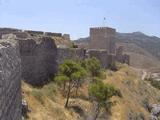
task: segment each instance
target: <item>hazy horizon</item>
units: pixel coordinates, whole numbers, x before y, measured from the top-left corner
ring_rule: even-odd
[[[109,27],[117,28],[117,32],[121,32],[126,33],[140,31],[148,35],[160,37],[160,26],[159,22],[160,16],[159,12],[160,10],[160,1],[156,0],[125,0],[118,1],[114,0],[110,1],[102,0],[97,1],[95,0],[70,0],[66,1],[44,0],[4,0],[0,0],[0,27],[8,27],[22,29],[28,29],[42,31],[60,32],[65,33],[69,33],[72,39],[75,39],[83,37],[87,37],[89,34],[89,27],[99,26],[103,26],[103,19],[105,16],[106,20],[105,25]]]

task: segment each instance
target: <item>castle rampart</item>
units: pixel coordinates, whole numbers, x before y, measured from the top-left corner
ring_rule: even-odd
[[[57,33],[49,32],[45,32],[46,37],[47,36],[54,37],[62,37],[62,33]]]
[[[57,49],[53,39],[49,37],[39,37],[41,38],[33,39],[17,39],[19,42],[20,48],[20,52],[22,63],[22,78],[27,82],[31,84],[36,85],[44,84],[50,77],[56,73],[57,69],[57,61],[56,63],[57,55]]]
[[[0,43],[0,120],[21,120],[21,81],[21,63],[19,51],[17,42],[12,39],[12,41],[8,40],[2,40],[1,38]]]
[[[23,31],[27,33],[28,33],[33,36],[34,35],[44,35],[44,32],[42,31],[37,31],[27,30]]]
[[[12,28],[0,28],[0,40],[2,37],[2,35],[7,34],[13,33],[12,34],[23,32],[21,30]]]
[[[109,53],[105,50],[100,49],[102,50],[93,49],[91,50],[91,48],[88,52],[87,50],[89,57],[95,57],[100,61],[101,65],[104,69],[109,68],[110,65],[116,61],[115,56],[116,55],[108,54]]]
[[[57,60],[58,64],[60,64],[64,62],[64,60],[69,59],[76,59],[81,60],[85,59],[86,55],[85,57],[86,53],[84,52],[87,52],[83,49],[76,48],[78,49],[70,48],[58,48],[57,54],[58,54]]]

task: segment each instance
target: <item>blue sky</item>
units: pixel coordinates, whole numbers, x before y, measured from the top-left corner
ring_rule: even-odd
[[[160,0],[0,0],[0,27],[10,27],[24,29],[40,30],[45,31],[49,31],[67,33],[71,35],[72,39],[76,39],[80,37],[85,37],[89,35],[89,28],[96,26],[103,26],[103,18],[106,17],[106,26],[116,28],[118,32],[129,32],[140,31],[145,33],[149,35],[154,35],[160,37]]]

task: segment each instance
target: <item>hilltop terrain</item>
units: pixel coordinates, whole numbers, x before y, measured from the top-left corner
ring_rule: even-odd
[[[153,87],[147,82],[146,81],[142,81],[139,75],[136,70],[126,65],[122,65],[119,70],[115,72],[108,70],[106,72],[106,79],[103,80],[104,83],[107,83],[112,85],[120,89],[122,96],[121,98],[117,97],[114,97],[111,99],[117,103],[112,107],[111,112],[111,114],[107,116],[108,117],[112,120],[144,120],[142,119],[148,120],[150,116],[150,114],[147,109],[146,106],[148,104],[158,104],[160,101],[159,102],[160,91]],[[48,84],[41,88],[35,88],[25,83],[22,84],[23,97],[28,101],[28,104],[31,111],[28,115],[30,115],[29,116],[28,120],[45,120],[43,119],[52,120],[84,120],[86,115],[91,112],[91,103],[88,99],[88,93],[86,85],[83,85],[80,90],[78,99],[73,96],[70,100],[69,105],[73,107],[69,109],[64,108],[64,105],[65,99],[61,94],[57,86],[54,82],[52,82]],[[107,114],[101,114],[98,120],[106,120],[106,115]],[[77,109],[80,108],[82,109]]]
[[[153,36],[148,36],[140,32],[135,32],[133,33],[116,33],[116,42],[117,46],[121,46],[120,45],[124,46],[124,52],[130,55],[131,59],[131,65],[138,68],[148,69],[155,68],[160,68],[160,38]],[[77,40],[75,40],[75,43],[80,44],[81,44],[86,48],[88,48],[89,42],[89,37],[85,38],[81,38]]]

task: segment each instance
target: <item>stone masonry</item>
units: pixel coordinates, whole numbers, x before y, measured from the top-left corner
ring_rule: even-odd
[[[87,50],[89,55],[92,57],[94,56],[95,57],[99,59],[101,63],[102,67],[107,68],[115,62],[117,61],[117,62],[129,64],[130,57],[128,55],[124,54],[123,53],[123,46],[116,48],[115,39],[116,30],[112,28],[104,27],[96,27],[94,28],[90,28],[90,38],[89,49]]]
[[[52,32],[46,32],[40,31],[26,30],[23,31],[23,30],[11,28],[0,28],[0,38],[2,38],[2,35],[8,34],[12,34],[16,35],[17,38],[29,38],[35,36],[37,37],[40,36],[55,37],[63,37],[68,39],[66,40],[70,39],[70,38],[69,34],[56,33]]]
[[[20,56],[17,43],[16,41],[7,39],[9,40],[0,40],[0,120],[21,120],[21,81],[20,83],[21,77],[21,63]]]
[[[31,39],[17,39],[19,43],[20,48],[20,52],[22,63],[22,79],[23,79],[27,82],[33,85],[39,85],[43,84],[48,81],[49,78],[56,73],[57,69],[57,61],[56,63],[57,55],[57,49],[55,43],[53,39],[49,37],[39,37],[41,38]]]
[[[65,59],[84,59],[88,56],[91,57],[95,57],[99,59],[101,63],[103,68],[107,68],[113,62],[118,61],[124,63],[129,63],[129,56],[123,54],[123,49],[124,48],[120,47],[116,50],[114,35],[115,37],[115,29],[104,27],[106,28],[90,28],[90,36],[91,40],[90,45],[90,49],[86,51],[87,50],[76,48],[58,48],[58,50],[52,35],[57,37],[59,36],[64,37],[64,39],[68,40],[70,39],[69,35],[64,35],[57,33],[46,33],[39,31],[23,31],[15,29],[10,29],[6,28],[0,29],[0,38],[3,38],[3,40],[0,40],[0,120],[21,120],[21,81],[20,83],[21,77],[25,81],[33,85],[40,85],[48,82],[49,78],[53,76],[57,72],[58,64],[62,64]],[[11,33],[13,35],[7,35]]]
[[[7,34],[10,33],[15,34],[13,35],[17,36],[12,38],[15,39],[19,42],[20,48],[19,47],[22,64],[22,79],[23,79],[27,82],[34,85],[43,84],[48,81],[49,78],[56,73],[58,64],[62,64],[65,59],[84,59],[86,56],[86,50],[77,48],[73,48],[71,49],[67,47],[63,48],[63,46],[66,41],[70,41],[70,36],[67,34],[62,35],[61,33],[55,33],[38,31],[34,31],[28,30],[24,31],[16,29],[4,28],[0,28],[0,34],[2,38],[6,38]],[[116,61],[129,64],[129,56],[127,55],[123,55],[123,49],[119,47],[116,51],[115,48],[116,48],[115,41],[115,36],[116,30],[111,28],[105,27],[98,27],[94,28],[90,28],[90,48],[87,53],[88,53],[90,57],[97,57],[101,62],[103,68],[108,68],[112,63]],[[63,43],[59,45],[58,45],[55,41],[60,41]],[[57,37],[61,37],[63,39],[58,39]]]
[[[101,49],[108,50],[106,51],[110,54],[114,54],[115,52],[116,47],[115,44],[115,36],[116,30],[111,28],[105,27],[97,27],[95,28],[90,28],[90,47],[88,48],[93,49]]]
[[[116,50],[116,60],[121,63],[125,63],[130,64],[130,62],[129,55],[123,54],[123,46],[119,46]]]
[[[106,50],[90,50],[89,52],[88,50],[89,57],[95,57],[100,61],[101,65],[103,68],[107,68],[109,64],[108,58],[108,54]]]
[[[1,38],[7,38],[16,39],[14,40],[18,41],[19,45],[20,56],[22,61],[21,63],[22,67],[22,79],[27,82],[33,85],[38,85],[46,83],[57,71],[58,65],[57,61],[60,59],[61,60],[63,59],[59,58],[58,60],[57,56],[58,52],[57,51],[57,47],[54,38],[55,37],[59,40],[57,37],[61,37],[60,39],[62,38],[62,42],[65,41],[70,41],[70,38],[68,34],[65,34],[62,36],[62,33],[58,33],[46,32],[38,31],[26,30],[24,31],[16,29],[8,28],[0,28],[0,32]],[[65,58],[66,55],[63,56],[65,57],[61,56],[59,57]],[[73,53],[68,51],[69,55],[71,53]],[[69,57],[70,55],[66,56]],[[67,52],[68,48],[66,51]],[[78,53],[80,52],[75,52]]]
[[[81,60],[85,59],[86,52],[85,54],[86,51],[83,49],[78,49],[80,48],[75,49],[71,48],[58,48],[57,51],[58,49],[57,54],[58,54],[57,59],[58,64],[60,64],[64,62],[64,60],[69,59],[77,59]]]

